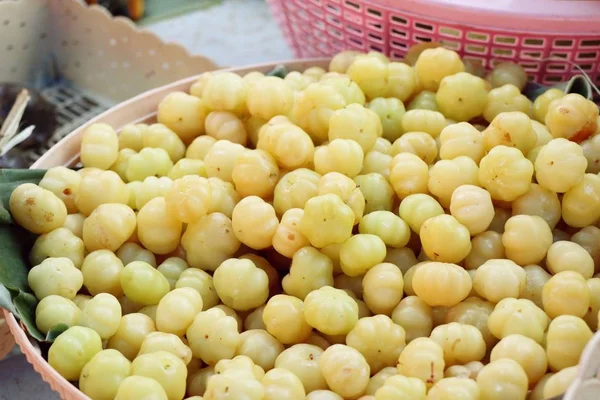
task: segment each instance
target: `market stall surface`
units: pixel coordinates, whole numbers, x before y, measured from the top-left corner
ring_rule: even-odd
[[[155,23],[144,27],[160,36],[164,41],[181,43],[193,54],[201,54],[210,58],[221,66],[237,66],[289,59],[293,56],[271,17],[264,0],[225,0],[220,4],[209,8]],[[52,400],[59,398],[32,368],[21,354],[17,354],[0,362],[0,399],[6,400],[21,399]]]

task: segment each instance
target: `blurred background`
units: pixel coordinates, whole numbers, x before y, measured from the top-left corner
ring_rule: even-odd
[[[162,40],[181,44],[192,54],[202,54],[221,66],[235,66],[289,59],[293,57],[292,53],[271,15],[265,0],[103,0],[97,2],[106,7],[115,15],[125,15],[135,20],[137,25],[158,35]],[[95,3],[95,0],[86,0],[90,3]]]

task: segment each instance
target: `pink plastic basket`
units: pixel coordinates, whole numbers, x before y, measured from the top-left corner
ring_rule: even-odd
[[[418,42],[436,41],[460,53],[462,57],[480,62],[485,67],[493,67],[496,62],[509,60],[521,64],[533,80],[543,84],[552,84],[566,80],[579,71],[572,64],[577,64],[600,86],[600,0],[346,0],[267,0],[278,23],[296,54],[300,58],[332,55],[344,49],[371,50],[383,52],[393,58],[402,58],[409,47]]]

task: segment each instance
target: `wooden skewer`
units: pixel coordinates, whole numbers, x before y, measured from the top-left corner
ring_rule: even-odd
[[[26,89],[23,89],[17,97],[13,105],[0,129],[0,150],[17,134],[20,122],[29,101],[31,97],[29,93]]]

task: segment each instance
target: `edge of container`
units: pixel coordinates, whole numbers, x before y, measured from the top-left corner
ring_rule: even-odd
[[[383,7],[390,11],[399,10],[410,13],[416,16],[425,15],[430,18],[457,24],[485,29],[506,30],[524,32],[544,32],[567,36],[571,34],[592,34],[600,33],[600,2],[584,0],[530,0],[526,1],[527,9],[523,10],[523,2],[517,0],[503,1],[504,5],[493,5],[493,1],[486,2],[489,7],[464,5],[465,1],[415,0],[404,0],[400,3],[396,0],[362,0],[365,5],[371,4]],[[572,15],[565,11],[575,7],[582,8],[586,5],[585,10]],[[542,10],[537,13],[530,11],[535,9]],[[509,3],[515,6],[509,9]]]
[[[31,168],[47,168],[60,165],[71,165],[78,159],[82,133],[92,124],[100,122],[111,124],[118,130],[125,124],[152,120],[156,115],[156,106],[166,94],[175,91],[186,90],[199,78],[198,74],[143,93],[117,105],[96,117],[67,135],[40,158]],[[54,391],[58,392],[63,400],[91,400],[51,367],[31,341],[12,313],[2,309],[8,326],[14,338],[29,362]],[[316,66],[326,67],[331,57],[294,60],[259,64],[244,67],[224,68],[219,71],[228,71],[243,74],[253,71],[266,72],[278,65],[282,64],[293,70]],[[597,359],[597,351],[600,351],[600,333],[597,333],[585,348],[580,361],[579,376],[567,392],[568,396],[573,396],[579,389],[584,381],[585,377],[596,375],[589,359]]]

